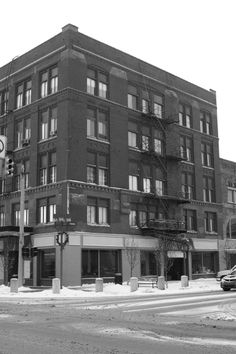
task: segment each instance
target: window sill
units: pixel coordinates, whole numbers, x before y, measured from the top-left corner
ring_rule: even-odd
[[[94,137],[87,136],[87,139],[94,141],[101,142],[107,144],[111,145],[109,144],[111,143],[107,140],[103,139],[101,139]]]

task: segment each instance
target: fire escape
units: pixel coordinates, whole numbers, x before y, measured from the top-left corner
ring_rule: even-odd
[[[164,174],[165,178],[165,186],[161,193],[155,188],[149,193],[146,194],[144,198],[144,203],[147,205],[155,205],[163,210],[164,210],[164,218],[160,219],[148,219],[146,223],[140,226],[141,231],[144,236],[151,236],[157,238],[161,238],[165,237],[169,239],[175,238],[177,242],[183,242],[183,247],[186,243],[186,226],[180,214],[179,205],[185,203],[189,203],[188,195],[181,193],[181,185],[179,163],[185,159],[185,151],[180,149],[179,138],[178,133],[173,129],[178,120],[178,105],[176,100],[175,109],[169,108],[168,111],[163,112],[163,116],[159,116],[150,111],[142,113],[142,120],[151,127],[161,132],[163,137],[163,141],[164,145],[162,153],[159,153],[151,146],[144,147],[142,151],[142,163],[146,163],[160,167]]]

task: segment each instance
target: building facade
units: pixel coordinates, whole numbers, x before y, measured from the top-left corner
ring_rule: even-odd
[[[236,163],[225,159],[220,159],[221,174],[222,186],[223,210],[223,238],[219,240],[219,256],[220,264],[219,262],[220,269],[229,269],[236,264]]]
[[[54,222],[56,216],[60,218],[71,218],[73,223],[65,226],[69,238],[63,252],[63,285],[77,285],[101,277],[111,281],[116,273],[122,273],[124,281],[130,277],[129,253],[133,248],[138,254],[133,272],[134,276],[156,275],[154,251],[160,246],[157,238],[147,232],[147,226],[150,220],[156,220],[157,230],[167,233],[174,229],[186,233],[193,241],[194,247],[187,255],[187,272],[190,278],[214,275],[218,269],[218,241],[222,236],[222,210],[216,103],[215,91],[206,90],[116,49],[81,34],[76,26],[68,25],[63,28],[61,33],[4,66],[0,70],[0,134],[7,136],[7,151],[14,161],[14,174],[1,179],[0,209],[2,258],[9,240],[17,239],[17,229],[12,228],[19,226],[20,204],[20,177],[23,165],[25,184],[25,200],[24,221],[29,230],[25,234],[25,246],[38,249],[37,256],[28,259],[28,269],[27,282],[34,285],[48,285],[55,276],[60,277],[60,248],[57,244],[57,229]],[[169,258],[173,260],[168,278],[177,279],[183,272],[185,254],[181,252],[169,252]],[[17,253],[17,246],[11,246],[11,254]]]

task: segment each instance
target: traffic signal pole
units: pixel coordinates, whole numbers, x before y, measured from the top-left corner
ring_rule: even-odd
[[[24,245],[24,214],[25,194],[24,175],[24,166],[23,163],[21,167],[20,180],[20,211],[19,230],[19,240],[18,259],[18,285],[20,288],[23,284],[23,263],[22,248]]]

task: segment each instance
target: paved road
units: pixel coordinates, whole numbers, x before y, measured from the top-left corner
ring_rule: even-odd
[[[46,300],[42,303],[38,300],[32,300],[32,304],[28,304],[29,300],[17,300],[9,302],[0,302],[0,354],[30,354],[34,353],[53,354],[67,353],[112,354],[205,354],[232,354],[236,352],[235,332],[236,328],[236,315],[232,308],[236,301],[236,290],[229,293],[218,292],[199,294],[160,296],[147,296],[90,299],[76,300],[72,299],[56,300]]]

